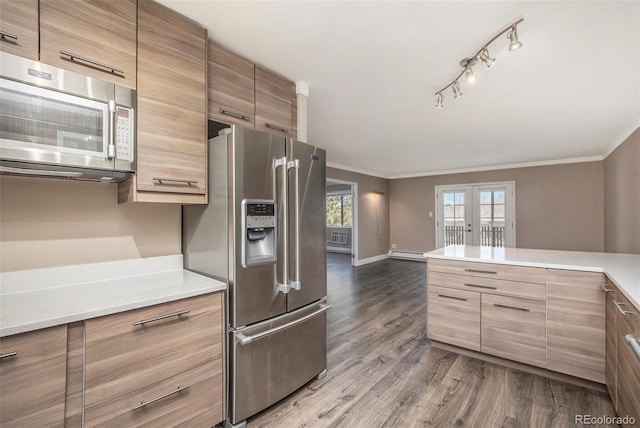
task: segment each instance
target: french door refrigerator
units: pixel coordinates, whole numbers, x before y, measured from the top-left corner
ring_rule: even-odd
[[[209,204],[205,206],[184,206],[183,211],[183,248],[185,268],[228,282],[228,359],[228,425],[241,426],[246,419],[288,395],[315,377],[322,377],[326,372],[326,247],[325,227],[326,159],[325,150],[298,141],[234,125],[209,141]]]

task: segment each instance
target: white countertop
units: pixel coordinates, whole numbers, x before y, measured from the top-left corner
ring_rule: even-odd
[[[426,258],[460,259],[472,261],[561,269],[601,272],[605,273],[609,278],[631,302],[640,310],[640,255],[629,254],[544,250],[513,248],[479,247],[475,246],[454,245],[441,248],[424,254]]]
[[[87,319],[227,289],[225,283],[182,269],[182,255],[129,260],[4,273],[0,273],[0,337]]]

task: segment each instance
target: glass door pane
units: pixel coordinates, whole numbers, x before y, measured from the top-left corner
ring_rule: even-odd
[[[437,192],[439,201],[438,207],[437,232],[437,246],[440,247],[450,245],[471,245],[471,198],[471,193],[470,188],[457,188],[453,189],[443,189]]]
[[[511,247],[515,246],[515,224],[513,204],[513,183],[501,185],[484,185],[474,186],[474,237],[473,239],[474,245],[489,247]]]

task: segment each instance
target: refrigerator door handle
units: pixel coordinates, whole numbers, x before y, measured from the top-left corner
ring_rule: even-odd
[[[287,158],[283,157],[274,160],[274,187],[277,186],[276,174],[278,166],[283,168],[282,178],[281,205],[282,209],[282,230],[280,231],[282,238],[283,251],[282,264],[282,283],[278,283],[278,290],[284,293],[288,293],[290,287],[289,282],[289,267],[288,218],[288,179]],[[274,195],[278,193],[275,191]]]
[[[251,336],[247,336],[240,332],[235,333],[237,340],[240,345],[246,345],[254,341],[291,327],[309,319],[319,314],[328,310],[332,306],[325,304],[320,306],[320,309],[293,321],[287,323],[274,328]]]
[[[295,173],[295,179],[294,183],[295,193],[295,205],[294,209],[295,223],[295,245],[294,243],[295,261],[294,277],[290,284],[290,289],[301,290],[300,275],[300,200],[299,177],[300,163],[299,159],[296,159],[287,163],[287,171],[293,168]]]

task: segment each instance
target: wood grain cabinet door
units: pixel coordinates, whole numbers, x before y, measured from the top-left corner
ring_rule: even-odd
[[[39,60],[39,29],[38,6],[38,0],[0,0],[0,50],[9,53],[34,60]]]
[[[606,300],[606,385],[614,406],[617,409],[617,333],[617,310],[613,302],[617,299],[618,290],[613,286],[607,283],[607,289],[610,290],[605,296]]]
[[[481,309],[481,351],[485,353],[544,368],[546,364],[546,323],[545,302],[519,298],[486,294],[483,293]]]
[[[547,368],[559,372],[605,384],[606,330],[606,300],[604,288],[605,278],[603,274],[599,273],[549,269],[547,275],[547,329],[548,341]]]
[[[617,330],[617,400],[618,404],[617,409],[618,415],[622,417],[631,416],[635,419],[636,424],[623,424],[623,426],[636,426],[640,421],[640,356],[636,353],[627,339],[640,339],[640,313],[625,297],[618,293],[617,299],[619,310],[616,326]]]
[[[67,325],[55,327],[0,338],[0,427],[64,427],[65,411],[65,394],[67,335]]]
[[[431,339],[477,351],[480,351],[480,293],[430,285],[428,289],[427,336]]]
[[[209,119],[228,124],[236,124],[249,127],[254,127],[255,101],[254,64],[248,60],[236,54],[209,40],[208,45],[208,69]]]
[[[131,88],[136,88],[136,16],[137,4],[136,0],[40,0],[40,59],[45,63]]]
[[[207,113],[207,77],[206,72],[207,50],[207,31],[198,24],[153,1],[140,0],[138,4],[138,70],[137,159],[136,184],[139,191],[162,192],[205,195],[207,180]]]
[[[292,92],[295,93],[295,86],[292,82],[281,76],[260,66],[255,65],[255,128],[262,131],[289,137],[293,137],[291,128],[292,122]]]

